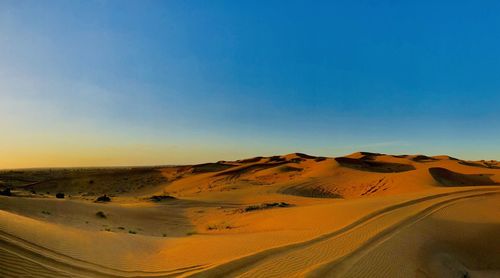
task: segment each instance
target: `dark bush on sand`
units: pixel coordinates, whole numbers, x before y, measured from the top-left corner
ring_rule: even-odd
[[[278,207],[289,207],[290,205],[290,204],[283,202],[276,202],[274,203],[266,203],[258,205],[252,205],[247,207],[243,209],[243,212],[248,212],[258,210],[273,208]]]
[[[111,198],[106,195],[105,195],[98,197],[96,200],[96,202],[110,202],[111,200]]]
[[[166,195],[155,195],[149,198],[149,199],[154,202],[159,202],[167,200],[175,200],[176,198],[172,196]]]
[[[56,198],[63,199],[65,198],[65,194],[63,193],[57,193],[56,196]]]
[[[1,191],[0,190],[0,195],[7,196],[12,196],[11,189],[9,188],[7,188],[5,189]]]

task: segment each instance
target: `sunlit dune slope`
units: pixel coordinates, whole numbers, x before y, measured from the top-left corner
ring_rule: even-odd
[[[283,156],[259,157],[236,161],[222,161],[208,165],[197,165],[177,170],[171,177],[171,183],[163,190],[170,194],[182,196],[190,196],[211,192],[231,191],[251,187],[260,187],[267,190],[288,194],[310,197],[351,198],[382,195],[407,192],[442,186],[487,185],[497,184],[500,180],[500,172],[496,162],[471,162],[459,160],[445,156],[430,157],[422,155],[395,156],[360,152],[344,157],[331,158],[311,156],[297,153]]]
[[[332,158],[311,156],[306,154],[296,153],[282,156],[258,157],[233,161],[224,161],[186,166],[110,169],[68,169],[64,171],[50,170],[42,170],[31,172],[27,176],[25,171],[5,171],[0,174],[1,185],[28,190],[38,193],[50,193],[63,192],[68,194],[92,196],[100,194],[107,194],[119,196],[135,195],[166,194],[186,198],[199,196],[204,194],[225,193],[236,190],[253,190],[279,193],[309,197],[338,198],[354,198],[416,191],[434,187],[447,186],[494,185],[500,183],[500,163],[493,161],[465,161],[446,156],[404,155],[390,155],[362,152],[342,157]]]

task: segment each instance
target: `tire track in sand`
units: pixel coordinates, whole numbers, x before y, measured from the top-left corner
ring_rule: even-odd
[[[388,240],[404,229],[414,224],[438,211],[461,201],[472,198],[485,197],[500,194],[500,192],[488,192],[460,197],[444,201],[433,205],[393,226],[386,229],[373,237],[353,252],[335,260],[330,261],[320,265],[313,269],[307,271],[304,276],[309,277],[341,277],[361,259],[367,254],[384,242]]]
[[[483,188],[437,194],[407,201],[375,211],[336,231],[308,241],[270,249],[251,255],[209,268],[200,265],[160,272],[126,271],[110,268],[77,259],[45,248],[34,244],[10,234],[0,231],[0,265],[2,270],[0,274],[5,277],[13,277],[29,273],[38,277],[151,277],[172,277],[183,276],[202,277],[240,276],[263,277],[290,275],[331,275],[333,270],[346,268],[354,263],[357,258],[363,255],[363,250],[368,253],[369,248],[403,226],[413,223],[425,214],[458,200],[462,199],[497,193],[497,189]],[[374,223],[380,217],[390,217],[415,206],[422,206],[419,212],[411,214],[401,221],[401,217],[392,217],[402,223],[392,225],[371,237],[365,238],[359,238],[363,243],[353,250],[339,249],[345,253],[341,256],[328,253],[328,250],[338,250],[335,245],[346,240],[337,240],[347,236],[362,233],[360,229]],[[424,203],[436,201],[426,207]],[[436,200],[445,198],[442,202]]]
[[[10,234],[0,231],[0,264],[0,268],[5,270],[2,272],[12,272],[12,277],[19,277],[14,270],[10,271],[9,268],[14,268],[19,261],[22,261],[23,270],[36,269],[38,270],[43,269],[46,275],[42,275],[42,271],[35,271],[30,275],[52,277],[149,277],[177,277],[183,273],[201,268],[202,266],[195,266],[159,272],[133,271],[125,271],[107,267],[81,260],[56,252],[38,245],[34,244]]]
[[[305,276],[312,268],[316,269],[320,265],[342,258],[355,251],[366,242],[389,227],[396,226],[401,222],[406,220],[411,221],[412,217],[432,206],[437,209],[440,205],[444,205],[453,201],[457,201],[465,197],[472,197],[486,193],[493,193],[498,192],[498,188],[479,188],[431,195],[407,201],[383,208],[367,215],[348,225],[343,228],[308,241],[298,243],[270,249],[216,266],[190,275],[189,277],[270,277],[297,276]]]

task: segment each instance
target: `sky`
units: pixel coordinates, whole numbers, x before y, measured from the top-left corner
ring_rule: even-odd
[[[494,1],[197,1],[0,1],[0,168],[184,164],[298,152],[328,156],[339,156],[358,151],[369,151],[396,154],[446,154],[466,159],[500,159],[500,1]]]

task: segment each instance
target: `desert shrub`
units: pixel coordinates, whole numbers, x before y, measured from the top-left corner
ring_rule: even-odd
[[[290,204],[283,202],[275,202],[273,203],[265,203],[258,205],[252,205],[247,207],[242,210],[245,212],[247,212],[256,210],[267,209],[275,207],[289,207],[290,205]]]
[[[211,224],[207,226],[207,230],[219,230],[230,229],[234,228],[233,226],[226,222],[221,222],[223,223],[215,224]]]
[[[107,217],[104,212],[100,211],[99,210],[96,214],[97,217],[102,218],[107,218]]]
[[[244,209],[245,212],[256,210],[260,209],[262,207],[259,205],[250,205],[252,206],[248,206],[245,208]]]
[[[266,203],[265,206],[268,207],[287,207],[291,205],[285,202],[276,202],[274,203]]]
[[[56,198],[62,199],[65,198],[65,194],[63,193],[57,193],[56,196]]]
[[[127,232],[131,234],[135,234],[138,232],[132,231],[134,230],[130,230]]]
[[[172,200],[176,199],[175,197],[167,195],[155,195],[149,198],[149,199],[154,202],[160,202],[166,200]]]
[[[99,196],[96,200],[96,202],[110,202],[111,200],[111,198],[106,195],[101,195],[103,196]]]
[[[7,196],[12,196],[11,189],[9,188],[7,188],[5,189],[1,191],[0,190],[0,195]]]

